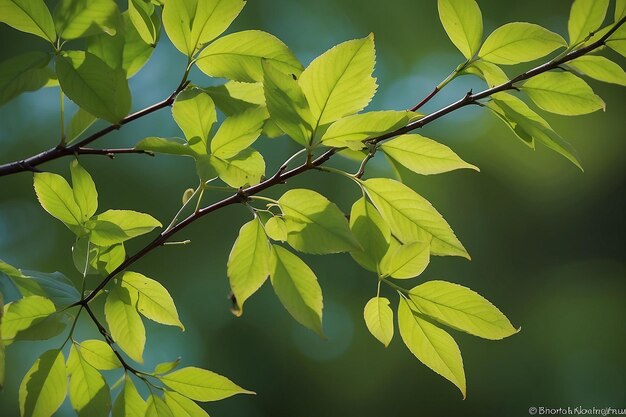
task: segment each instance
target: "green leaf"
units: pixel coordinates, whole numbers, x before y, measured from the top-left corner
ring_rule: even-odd
[[[366,325],[371,334],[387,348],[392,339],[394,333],[393,316],[393,312],[389,306],[389,299],[382,297],[374,297],[368,301],[364,309],[364,317]]]
[[[40,356],[26,374],[20,385],[19,392],[19,397],[20,415],[23,417],[51,417],[64,401],[67,393],[67,377],[64,357],[62,352],[57,349],[47,351]]]
[[[567,72],[546,72],[530,79],[523,84],[521,88],[533,101],[537,105],[544,110],[554,113],[564,115],[578,115],[591,113],[605,108],[605,104],[601,98],[595,94],[591,88],[586,82],[572,74]]]
[[[60,85],[66,95],[80,107],[95,116],[106,120],[112,123],[117,123],[128,114],[131,106],[131,97],[125,73],[122,69],[113,69],[95,55],[81,51],[62,52],[56,59],[56,70]]]
[[[433,140],[417,134],[406,134],[393,139],[381,145],[381,150],[403,166],[412,171],[424,175],[437,174],[465,168],[480,171],[477,167],[464,161],[448,147]]]
[[[0,291],[0,390],[4,388],[5,375],[6,375],[5,345],[2,339],[2,322],[4,310],[4,302],[3,295]]]
[[[75,345],[72,345],[68,359],[67,366],[70,375],[69,388],[69,396],[72,407],[76,412],[79,417],[108,417],[111,409],[111,401],[110,390],[103,376],[83,358],[81,354],[77,349]]]
[[[75,345],[77,348],[80,355],[81,359],[97,370],[110,370],[120,368],[123,366],[109,345],[103,341],[93,339],[95,340],[87,340]]]
[[[284,248],[273,244],[270,266],[270,279],[275,292],[283,305],[296,321],[311,329],[323,338],[322,323],[322,315],[323,301],[322,292],[314,272],[298,257]]]
[[[49,10],[43,0],[0,0],[0,22],[4,23],[20,31],[33,34],[48,40],[53,44],[56,40],[56,34],[53,20]]]
[[[165,287],[158,282],[135,272],[124,272],[121,278],[121,285],[128,290],[131,295],[131,300],[137,298],[136,308],[142,315],[151,320],[163,324],[177,326],[184,331],[184,326],[180,321],[176,307],[171,296]]]
[[[20,333],[41,323],[57,311],[52,301],[41,296],[27,296],[4,306],[3,320],[1,326],[2,339],[5,341],[11,341],[15,339],[19,339]],[[44,339],[48,335],[42,335]]]
[[[237,385],[227,378],[211,371],[195,367],[186,367],[181,369],[160,377],[159,378],[166,386],[184,396],[194,400],[204,402],[221,400],[237,394],[255,394],[252,392],[244,389]]]
[[[265,98],[264,94],[263,83],[248,83],[229,81],[223,85],[208,87],[204,89],[211,97],[219,109],[227,116],[232,116],[258,106],[265,106]]]
[[[325,125],[345,116],[357,113],[367,106],[377,89],[376,79],[372,77],[375,61],[374,37],[371,33],[368,37],[348,41],[335,46],[318,57],[304,70],[300,78],[299,83],[309,103],[315,124],[315,128]]]
[[[466,382],[461,353],[454,339],[446,332],[413,312],[405,298],[401,297],[398,308],[398,325],[401,336],[408,349],[425,365],[457,386],[465,399],[466,393]]]
[[[483,25],[481,12],[477,3],[473,0],[439,0],[438,3],[439,16],[443,26],[450,39],[468,60],[472,58],[479,49],[482,39]]]
[[[305,189],[294,189],[286,192],[278,201],[289,233],[287,241],[296,250],[307,253],[320,254],[338,253],[361,249],[360,245],[352,234],[345,216],[336,205],[320,194],[314,191]]]
[[[620,19],[626,15],[626,0],[616,0],[615,11],[614,16],[615,22],[619,21]]]
[[[199,55],[196,64],[201,71],[210,76],[245,82],[257,82],[263,80],[262,60],[266,60],[272,64],[274,68],[285,74],[292,74],[299,76],[303,69],[302,65],[285,44],[273,35],[262,31],[254,30],[248,30],[227,35],[208,45]]]
[[[603,22],[605,18],[610,0],[575,0],[572,5],[568,22],[569,44],[573,46],[584,40],[588,36],[599,28]]]
[[[124,41],[122,55],[122,68],[125,70],[127,79],[131,77],[142,68],[151,56],[154,49],[152,45],[145,43],[131,22],[128,13],[123,13],[124,31]],[[155,22],[155,26],[158,19],[156,12],[152,17]],[[157,38],[159,33],[157,29]]]
[[[496,65],[486,61],[476,61],[463,70],[463,74],[473,74],[478,76],[484,80],[490,88],[510,81],[508,77],[501,68]]]
[[[564,156],[582,170],[577,154],[574,148],[554,131],[547,122],[531,109],[521,100],[514,96],[504,93],[498,93],[493,96],[491,102],[487,103],[486,107],[493,111],[503,122],[509,126],[516,136],[529,146],[534,149],[535,139],[548,147]]]
[[[224,159],[228,159],[234,157],[242,151],[251,146],[260,134],[264,123],[268,116],[266,108],[255,108],[225,119],[211,141],[210,145],[211,153],[217,157]]]
[[[80,107],[72,117],[68,127],[66,131],[66,143],[69,144],[75,140],[91,126],[97,119],[97,118],[81,108]]]
[[[153,394],[148,397],[146,412],[145,417],[175,417],[168,405],[160,398]]]
[[[38,52],[32,51],[8,59],[0,63],[0,105],[3,105],[22,93],[30,91],[35,91],[45,86],[50,78],[50,72],[47,65],[50,60],[50,55],[42,52]]]
[[[261,154],[252,148],[247,148],[232,158],[224,159],[211,155],[210,162],[222,181],[234,188],[258,184],[265,173],[265,162]]]
[[[132,359],[137,362],[143,363],[143,354],[146,338],[145,329],[141,318],[135,306],[137,302],[137,298],[132,298],[133,294],[123,287],[113,287],[110,291],[107,297],[104,310],[107,323],[112,337],[120,348]]]
[[[78,291],[71,281],[65,276],[59,272],[49,273],[45,273],[34,271],[24,270],[18,275],[10,275],[13,282],[23,296],[38,295],[50,299],[59,308],[64,308],[80,299],[80,295]]]
[[[244,0],[171,0],[164,6],[162,18],[164,26],[168,36],[177,49],[189,57],[194,56],[201,46],[209,42],[224,32],[240,12],[245,4]]]
[[[448,224],[429,202],[407,186],[397,181],[383,178],[368,179],[362,183],[369,197],[391,229],[392,233],[403,242],[422,241],[430,241],[431,253],[435,255],[446,255],[461,256],[469,259],[469,255]]]
[[[600,81],[626,86],[626,72],[616,63],[602,56],[589,55],[585,55],[567,63],[567,66],[573,69],[580,74],[585,75]]]
[[[176,140],[178,138],[173,138],[169,139],[156,137],[148,137],[143,139],[135,145],[135,149],[173,155],[188,156],[194,157],[198,154],[187,144]]]
[[[242,315],[244,302],[261,287],[268,277],[270,270],[270,262],[271,254],[270,245],[260,220],[257,216],[256,218],[245,224],[241,228],[229,256],[227,266],[227,273],[230,283],[231,288],[236,298],[239,309],[237,314]]]
[[[165,402],[176,417],[208,417],[208,413],[205,411],[193,401],[181,395],[171,391],[166,391],[164,394],[164,398]]]
[[[34,186],[37,197],[43,208],[51,215],[69,226],[78,226],[82,224],[83,215],[80,208],[74,198],[72,189],[63,177],[52,173],[43,172],[34,174]]]
[[[378,272],[378,266],[388,249],[391,236],[391,232],[388,225],[385,222],[374,206],[363,197],[355,202],[351,208],[350,219],[350,230],[363,249],[349,251],[352,258],[364,268],[374,272]]]
[[[170,372],[174,370],[180,363],[181,359],[179,356],[176,360],[157,364],[154,369],[153,374],[157,375],[161,374],[165,374]]]
[[[54,12],[54,18],[57,31],[61,38],[69,40],[105,33],[111,36],[115,35],[119,24],[119,10],[114,0],[61,0]]]
[[[213,125],[216,121],[215,105],[209,95],[199,89],[191,88],[184,91],[178,95],[172,109],[172,113],[176,122],[183,132],[192,150],[199,154],[206,154],[208,139]]]
[[[95,222],[91,230],[91,241],[95,244],[101,246],[110,246],[144,234],[148,233],[157,227],[163,227],[160,222],[148,214],[127,210],[109,210],[92,218]]]
[[[409,119],[409,112],[403,111],[375,111],[349,116],[341,119],[333,123],[323,135],[321,141],[325,146],[342,147],[347,147],[353,150],[359,150],[365,148],[364,140],[397,130],[397,129],[406,125]]]
[[[606,45],[626,58],[626,25],[622,24],[609,38],[606,42]]]
[[[443,281],[428,281],[410,290],[409,294],[410,298],[420,312],[432,318],[441,323],[476,336],[493,340],[498,340],[512,335],[518,332],[500,310],[480,295],[466,287]]]
[[[275,68],[267,61],[263,61],[264,79],[263,83],[264,87],[265,101],[272,120],[278,127],[296,142],[305,147],[310,144],[313,134],[313,127],[314,121],[309,104],[302,89],[296,80],[293,79],[291,75],[285,74]]]
[[[406,279],[413,278],[420,275],[424,271],[428,265],[430,260],[430,246],[428,242],[421,242],[417,241],[403,244],[396,247],[391,247],[387,254],[382,260],[380,266],[382,276],[390,276],[397,279]]]
[[[128,374],[125,374],[124,381],[124,387],[118,396],[113,406],[112,415],[114,417],[145,417],[147,407],[146,403],[139,394],[131,378]]]
[[[98,206],[98,195],[95,184],[90,174],[79,164],[77,160],[73,160],[70,164],[73,192],[74,198],[82,213],[82,222],[86,221],[94,215]]]
[[[155,8],[153,4],[145,0],[128,0],[128,12],[130,20],[143,41],[147,44],[151,45],[155,45],[158,39],[160,27],[160,22],[156,13],[155,15]]]
[[[535,60],[541,58],[559,48],[566,46],[566,42],[561,36],[538,25],[522,22],[515,22],[503,25],[490,34],[479,51],[478,56],[482,59],[496,64],[511,65]]]
[[[75,267],[82,274],[99,274],[107,275],[117,268],[125,259],[126,254],[123,244],[118,244],[111,246],[98,246],[90,242],[90,236],[86,235],[77,239],[72,249],[72,255]]]
[[[285,222],[282,217],[272,216],[265,224],[265,231],[268,237],[276,241],[280,241],[285,242],[288,238],[288,230]]]

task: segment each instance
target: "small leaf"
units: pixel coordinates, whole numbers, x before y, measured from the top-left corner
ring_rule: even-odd
[[[124,272],[121,278],[121,285],[129,291],[133,300],[136,298],[134,292],[137,293],[138,300],[136,304],[137,310],[148,319],[163,324],[177,326],[184,331],[184,326],[180,321],[176,307],[168,291],[158,282],[135,272]]]
[[[164,394],[164,398],[165,402],[176,417],[209,417],[207,412],[205,411],[193,401],[181,395],[171,391],[166,391]]]
[[[138,392],[130,376],[127,373],[124,378],[124,387],[118,396],[113,406],[112,415],[114,417],[145,417],[147,405]]]
[[[411,242],[395,247],[391,247],[387,254],[382,260],[380,266],[382,276],[390,276],[397,279],[407,279],[417,277],[425,270],[429,263],[430,257],[430,246],[428,242]]]
[[[433,140],[417,134],[405,134],[397,137],[381,145],[381,150],[403,166],[416,173],[426,175],[442,173],[465,168],[480,171],[477,167],[464,161],[448,147]]]
[[[252,148],[247,148],[233,157],[228,159],[224,159],[211,155],[210,159],[210,163],[219,176],[221,180],[233,188],[237,188],[245,186],[258,184],[265,173],[265,162],[261,154]]]
[[[154,369],[153,374],[157,375],[161,374],[165,374],[170,372],[174,370],[180,363],[181,359],[179,356],[176,360],[157,364]]]
[[[95,369],[100,370],[110,370],[120,368],[123,366],[109,345],[103,341],[93,339],[95,340],[86,340],[77,345],[78,350],[82,359]]]
[[[388,133],[406,125],[409,119],[409,112],[403,111],[376,111],[349,116],[341,119],[333,123],[323,135],[321,141],[325,146],[343,147],[347,147],[353,150],[359,150],[365,148],[364,140]]]
[[[394,333],[393,312],[389,306],[389,299],[382,297],[374,297],[368,301],[364,309],[364,318],[368,329],[373,336],[377,339],[386,347],[388,346],[392,339]]]
[[[143,41],[147,44],[151,45],[155,45],[158,38],[160,27],[158,17],[152,17],[155,13],[154,5],[148,1],[144,0],[128,0],[128,12],[130,20]]]
[[[56,41],[56,34],[53,20],[49,10],[43,0],[0,0],[0,22],[4,23],[20,31],[36,35],[53,43]]]
[[[276,241],[280,241],[285,242],[288,238],[288,230],[285,221],[281,218],[283,217],[273,216],[265,223],[265,231],[268,237]]]
[[[145,329],[140,316],[136,309],[137,297],[131,299],[132,295],[126,288],[120,287],[113,287],[110,291],[107,297],[104,310],[107,323],[112,337],[120,348],[132,359],[137,362],[143,363],[143,354],[146,338]]]
[[[298,257],[282,247],[273,245],[272,256],[270,266],[270,278],[275,292],[286,309],[298,322],[314,331],[323,337],[322,326],[322,313],[323,303],[322,292],[314,272]]]
[[[51,417],[64,401],[67,393],[67,377],[64,357],[62,352],[57,349],[47,351],[40,356],[26,374],[21,383],[19,390],[19,397],[20,415],[24,417]]]
[[[234,116],[229,117],[225,119],[211,141],[210,145],[211,153],[217,157],[224,159],[228,159],[234,157],[242,151],[251,146],[260,134],[264,123],[268,116],[266,108],[254,108]]]
[[[538,25],[522,22],[515,22],[501,26],[488,36],[478,54],[480,58],[496,64],[511,65],[535,60],[541,58],[559,48],[566,46],[566,42],[561,36]]]
[[[82,213],[82,222],[86,221],[94,215],[98,206],[98,195],[95,184],[90,174],[79,164],[77,160],[73,160],[70,164],[74,199],[80,208]]]
[[[285,44],[273,35],[262,31],[254,30],[248,30],[227,35],[210,44],[201,52],[196,62],[199,69],[211,77],[219,77],[248,83],[262,81],[263,77],[262,60],[266,60],[282,73],[299,76],[303,69],[302,65]]]
[[[50,55],[42,52],[36,52],[32,51],[8,59],[0,63],[0,105],[5,104],[17,96],[24,92],[35,91],[45,86],[50,78],[50,72],[47,65],[50,60]],[[0,11],[0,16],[2,16],[2,12]],[[0,10],[2,7],[0,2]]]
[[[478,4],[473,0],[439,0],[438,3],[439,16],[446,32],[453,43],[462,53],[468,60],[473,57],[480,47],[483,29],[482,15]]]
[[[626,25],[622,24],[609,38],[606,42],[606,45],[626,58]]]
[[[82,224],[83,216],[80,208],[76,202],[71,188],[67,182],[62,176],[51,173],[43,172],[34,174],[34,186],[37,197],[43,208],[51,215],[69,226],[78,226]]]
[[[175,417],[168,405],[160,398],[153,394],[148,397],[146,412],[145,417]]]
[[[496,65],[486,61],[479,61],[474,62],[469,66],[464,69],[463,74],[474,74],[485,80],[489,87],[493,87],[508,82],[509,79],[505,72],[501,68]]]
[[[252,392],[244,389],[237,385],[227,378],[211,371],[195,367],[186,367],[181,369],[160,377],[159,378],[166,386],[184,396],[194,400],[203,402],[216,401],[230,397],[237,394],[255,394]]]
[[[178,125],[184,133],[186,138],[190,145],[190,148],[199,154],[207,154],[207,145],[212,126],[216,121],[216,117],[215,106],[210,96],[201,90],[195,88],[191,88],[184,91],[178,95],[172,109],[172,113],[175,120]]]
[[[626,72],[616,63],[602,56],[585,55],[567,63],[567,66],[572,68],[577,72],[603,82],[611,83],[623,86],[626,86]]]
[[[350,251],[352,258],[363,267],[373,272],[378,272],[378,265],[383,258],[389,247],[389,243],[391,238],[391,232],[388,225],[385,222],[374,206],[363,197],[355,202],[352,207],[350,215],[350,229],[353,234],[363,249]]]
[[[532,78],[525,82],[522,86],[522,90],[542,109],[553,113],[564,115],[580,115],[594,112],[605,108],[605,104],[601,98],[595,94],[586,82],[572,74],[567,72],[547,72]]]
[[[270,272],[270,262],[271,254],[270,245],[262,225],[258,217],[242,226],[228,258],[227,269],[227,273],[230,283],[231,288],[237,300],[239,307],[239,314],[242,314],[244,302],[261,287],[268,277]]]
[[[195,157],[197,154],[188,144],[175,140],[178,138],[169,138],[171,139],[156,137],[148,137],[143,139],[135,145],[135,149],[150,151],[156,153],[160,153],[174,155]]]
[[[67,144],[69,144],[79,137],[83,133],[97,120],[97,118],[81,108],[80,107],[72,117],[66,132],[66,140]]]
[[[148,233],[157,227],[163,227],[160,222],[148,214],[127,210],[109,210],[94,217],[95,222],[91,230],[91,239],[94,244],[101,246],[108,246],[123,242],[129,239]]]
[[[111,407],[111,403],[110,390],[103,376],[98,371],[82,358],[81,353],[72,345],[67,365],[70,374],[69,389],[69,396],[72,407],[76,412],[79,417],[108,417]]]
[[[599,28],[603,22],[605,18],[610,0],[575,0],[572,5],[568,22],[569,44],[573,46],[584,40],[588,36]]]
[[[443,281],[429,281],[413,288],[409,293],[410,298],[420,312],[431,317],[441,323],[476,336],[492,340],[498,340],[515,334],[518,330],[514,328],[504,314],[496,307],[480,295],[466,287]]]
[[[61,0],[54,12],[54,18],[57,31],[61,38],[69,40],[105,33],[112,36],[116,34],[118,23],[119,25],[119,10],[116,3],[112,0]]]

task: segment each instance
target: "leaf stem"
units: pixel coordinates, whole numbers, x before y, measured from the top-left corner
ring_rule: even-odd
[[[65,147],[66,143],[65,129],[64,102],[64,95],[63,90],[59,87],[60,97],[60,141],[59,146],[61,147]]]

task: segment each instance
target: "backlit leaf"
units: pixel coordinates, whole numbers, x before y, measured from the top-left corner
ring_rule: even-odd
[[[152,393],[148,398],[147,402],[146,411],[145,417],[175,417],[168,405],[159,397]]]
[[[137,302],[136,293],[133,300],[132,295],[125,287],[113,287],[110,291],[107,297],[104,310],[107,323],[112,337],[120,348],[132,359],[137,362],[143,363],[143,354],[146,338],[145,329],[141,318],[135,306]]]
[[[166,375],[158,377],[166,386],[184,396],[194,400],[203,402],[212,401],[217,401],[238,394],[253,394],[253,392],[244,389],[237,385],[227,378],[211,371],[195,367],[186,367]]]
[[[109,345],[103,341],[94,339],[84,341],[77,345],[76,345],[82,359],[95,369],[102,370],[110,370],[120,368],[123,366]]]
[[[91,230],[91,241],[95,244],[101,246],[108,246],[123,242],[129,239],[148,233],[157,227],[162,227],[161,223],[150,215],[130,210],[109,210],[94,217],[95,222]]]
[[[385,222],[374,206],[363,197],[355,202],[352,207],[350,215],[350,230],[361,246],[363,250],[355,249],[350,251],[352,258],[363,267],[373,272],[378,272],[378,265],[388,250],[391,234],[389,227]]]
[[[56,41],[56,34],[53,20],[49,10],[43,0],[0,0],[0,22],[4,23],[20,31],[36,35],[53,43]]]
[[[386,347],[388,346],[392,339],[394,333],[393,312],[389,306],[389,299],[382,297],[374,297],[368,301],[364,309],[364,318],[368,329],[373,336],[377,339]]]
[[[76,412],[79,417],[108,417],[111,407],[111,401],[110,390],[103,376],[83,358],[80,352],[75,345],[72,345],[67,365],[70,376],[69,387],[69,396],[72,407]]]
[[[19,333],[44,321],[51,314],[55,313],[56,309],[52,301],[44,297],[35,295],[25,297],[4,306],[4,312],[1,326],[2,332],[2,340],[9,341],[19,337]]]
[[[265,173],[265,162],[261,154],[252,148],[247,148],[233,157],[228,159],[224,159],[211,155],[210,161],[212,166],[222,180],[230,186],[236,188],[248,185],[253,185],[258,184]]]
[[[572,68],[577,72],[600,81],[626,86],[626,72],[616,63],[602,56],[589,55],[585,55],[567,63],[567,66]]]
[[[51,417],[64,401],[67,393],[67,379],[65,362],[63,354],[60,350],[54,349],[47,351],[40,356],[26,374],[21,383],[19,390],[19,397],[20,415],[23,417]]]
[[[175,392],[169,391],[164,392],[164,398],[165,402],[176,417],[208,417],[208,413],[205,411],[193,401]]]
[[[64,178],[57,174],[42,172],[34,174],[34,186],[37,197],[41,205],[49,214],[68,225],[75,226],[79,226],[82,222],[83,218],[81,210],[74,198],[72,189]]]
[[[321,138],[321,141],[324,145],[338,147],[347,147],[353,150],[359,150],[365,147],[363,140],[373,138],[382,134],[394,131],[399,128],[407,124],[409,119],[409,113],[405,111],[375,111],[349,116],[338,120],[331,125]]]
[[[117,397],[113,406],[112,415],[114,417],[145,417],[147,405],[146,403],[139,394],[130,376],[127,373],[124,378],[124,387]]]
[[[483,24],[481,11],[477,3],[473,0],[439,0],[438,3],[439,16],[446,32],[451,40],[467,59],[471,59],[479,49],[482,39]]]
[[[77,160],[75,160],[70,163],[70,167],[72,182],[74,199],[80,208],[82,213],[82,222],[86,221],[94,215],[98,206],[98,195],[95,184],[90,174],[79,164]]]
[[[172,109],[172,113],[176,122],[183,132],[192,149],[199,154],[206,154],[208,139],[213,125],[216,121],[215,105],[209,95],[199,89],[192,88],[184,91],[178,95]]]
[[[257,139],[261,132],[264,123],[267,117],[267,111],[263,108],[254,108],[234,116],[229,117],[225,119],[211,141],[210,145],[211,153],[217,157],[224,159],[228,159],[233,157],[250,146]]]
[[[575,0],[571,7],[568,23],[568,29],[570,45],[575,45],[582,41],[593,32],[597,30],[604,21],[610,0]]]
[[[50,78],[50,72],[47,65],[50,60],[50,55],[45,53],[32,51],[8,59],[0,63],[0,105],[3,105],[22,93],[30,91],[35,91],[45,86]],[[0,0],[0,9],[2,0]]]
[[[430,246],[428,242],[410,242],[395,247],[392,246],[386,255],[382,260],[380,264],[380,272],[385,276],[390,276],[399,279],[406,279],[418,276],[425,270],[429,263],[430,257]]]
[[[57,6],[54,13],[54,18],[57,31],[61,38],[70,40],[99,34],[103,32],[111,36],[115,35],[119,24],[119,10],[114,0],[61,0]]]

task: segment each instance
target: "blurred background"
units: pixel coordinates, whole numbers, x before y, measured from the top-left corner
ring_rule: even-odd
[[[453,148],[462,158],[481,167],[481,173],[464,170],[427,178],[403,171],[403,180],[432,202],[450,223],[473,257],[471,262],[456,258],[436,258],[418,280],[444,279],[473,288],[497,305],[522,332],[508,339],[493,343],[453,331],[463,354],[469,395],[465,401],[454,386],[425,367],[404,347],[398,333],[387,350],[368,333],[362,318],[363,307],[376,290],[376,278],[358,267],[348,255],[302,256],[317,274],[324,292],[324,341],[291,319],[267,284],[247,303],[243,318],[231,315],[225,262],[240,226],[250,215],[244,207],[230,207],[202,220],[177,237],[192,240],[190,245],[159,248],[132,268],[163,283],[171,292],[187,330],[181,334],[177,329],[148,324],[147,367],[183,355],[182,364],[209,368],[258,393],[205,404],[211,416],[525,416],[529,407],[626,407],[626,280],[624,233],[625,147],[625,89],[590,81],[607,103],[607,112],[572,118],[544,114],[551,125],[578,149],[585,173],[543,146],[532,152],[486,110],[470,107],[439,120],[420,132]],[[251,0],[229,31],[264,29],[284,40],[305,64],[328,48],[344,40],[376,33],[378,93],[369,109],[407,109],[424,96],[462,60],[440,25],[435,0],[320,0],[313,2]],[[193,163],[183,157],[123,155],[113,160],[92,155],[80,158],[97,182],[101,210],[121,207],[150,213],[166,224],[179,207],[182,191],[196,183]],[[72,236],[62,224],[46,214],[36,202],[30,173],[0,179],[0,259],[26,269],[61,272],[79,282],[71,260]],[[58,140],[58,90],[48,89],[23,95],[0,109],[0,162],[11,161],[54,146]],[[566,35],[570,1],[529,0],[522,2],[480,0],[486,33],[510,21],[529,21]],[[184,58],[164,37],[149,63],[130,81],[136,110],[170,95],[184,70]],[[0,416],[18,416],[18,383],[44,345],[25,342],[9,347],[6,386],[0,397]],[[145,136],[181,136],[167,109],[159,111],[95,143],[102,147],[131,146]],[[289,188],[312,186],[348,211],[359,192],[347,181],[313,171],[265,194],[276,197]],[[1,60],[27,49],[46,49],[44,41],[0,25]],[[297,148],[287,139],[261,139],[255,146],[266,156],[269,174]],[[460,97],[469,89],[483,86],[467,76],[452,83],[424,109],[430,112]],[[375,158],[368,175],[391,175],[382,157]],[[45,169],[69,176],[69,158],[46,165]],[[194,71],[191,80],[202,87],[219,82]],[[84,321],[78,337],[98,337],[89,320]],[[127,243],[127,253],[133,253],[151,238],[146,236]],[[67,400],[58,416],[73,415]],[[512,76],[529,66],[506,68]],[[609,56],[624,66],[624,59],[609,51]]]

